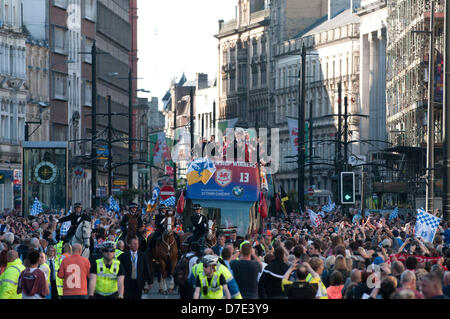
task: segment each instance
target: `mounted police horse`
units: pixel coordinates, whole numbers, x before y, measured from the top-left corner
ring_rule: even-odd
[[[72,245],[77,243],[82,245],[83,246],[83,250],[81,255],[86,258],[90,258],[90,242],[92,230],[92,227],[91,222],[85,220],[81,222],[78,226],[74,235],[71,239],[70,243]]]
[[[145,239],[138,229],[138,220],[139,216],[134,214],[130,214],[128,217],[128,221],[127,232],[126,238],[122,238],[120,239],[124,240],[125,246],[125,251],[129,250],[129,241],[133,238],[138,238],[139,244],[139,250],[141,251],[145,251],[146,247],[146,243]]]
[[[216,245],[217,241],[216,223],[214,215],[213,218],[208,218],[206,223],[207,227],[205,235],[200,238],[197,242],[200,246],[202,248],[210,248],[215,245]],[[189,248],[188,239],[194,235],[192,234],[194,233],[188,232],[180,236],[181,248],[181,253],[184,254],[188,252]]]
[[[147,254],[149,261],[151,275],[154,275],[154,266],[153,262],[155,261],[159,263],[161,276],[159,293],[166,294],[173,292],[174,286],[174,280],[173,276],[178,257],[178,249],[174,233],[175,225],[175,216],[169,211],[165,216],[164,221],[164,230],[160,238],[157,239],[153,247],[149,247]],[[168,282],[165,280],[170,276]]]

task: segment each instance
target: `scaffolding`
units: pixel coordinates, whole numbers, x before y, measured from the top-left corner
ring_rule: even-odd
[[[443,77],[437,70],[443,54],[444,46],[444,18],[445,0],[440,0],[400,0],[396,1],[388,1],[387,34],[386,104],[387,110],[387,117],[386,121],[389,141],[392,145],[391,151],[400,156],[392,161],[394,179],[408,184],[407,200],[413,200],[409,196],[418,197],[424,197],[425,183],[424,177],[427,141],[427,113],[428,105],[429,57],[430,32],[431,2],[434,1],[435,10],[434,17],[435,31],[434,54],[436,63],[434,67],[436,73],[433,81],[435,89]],[[437,98],[435,93],[433,97],[434,121],[434,142],[435,163],[439,163],[442,158],[442,99]],[[434,178],[438,180],[442,178],[441,173],[436,169]],[[440,190],[436,188],[435,195],[439,196]]]
[[[422,33],[415,33],[411,31],[429,31],[430,5],[430,0],[401,0],[397,1],[388,1],[387,33],[388,31],[387,48],[386,100],[387,106],[387,124],[389,140],[393,145],[400,146],[417,147],[422,148],[426,146],[426,128],[427,124],[426,117],[427,104],[428,100],[427,94],[429,47],[429,35]],[[435,56],[442,55],[444,47],[443,24],[444,0],[435,0],[435,21],[436,29]],[[435,101],[434,105],[435,113],[435,144],[442,144],[442,102]]]

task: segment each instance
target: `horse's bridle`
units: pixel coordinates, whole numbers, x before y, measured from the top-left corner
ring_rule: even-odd
[[[83,247],[84,245],[84,241],[90,238],[88,237],[84,237],[84,226],[82,226],[82,232],[83,238],[79,238],[77,235],[77,233],[75,230],[75,239],[76,237],[79,241],[83,242]],[[81,255],[83,254],[86,248],[90,247],[90,245],[85,247],[84,247],[82,252]],[[80,223],[82,224],[85,222],[83,221]]]

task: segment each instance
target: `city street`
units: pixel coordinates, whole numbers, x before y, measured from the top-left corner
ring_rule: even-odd
[[[214,308],[196,308],[191,299],[265,300],[298,299],[450,299],[450,0],[105,0],[2,0],[0,7],[0,299],[174,299],[189,300],[189,306],[171,309],[182,315],[213,314]],[[147,294],[142,291],[157,273],[172,275],[180,285],[179,292],[160,294],[158,279]],[[250,303],[235,313],[269,315],[269,311]]]

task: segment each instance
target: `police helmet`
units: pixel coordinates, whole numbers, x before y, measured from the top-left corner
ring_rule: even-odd
[[[204,266],[217,265],[218,260],[218,256],[212,255],[206,255],[202,258],[202,262]]]
[[[137,204],[133,202],[129,204],[129,208],[131,209],[132,208],[138,208],[138,204]]]
[[[107,241],[102,244],[102,251],[105,252],[110,252],[115,251],[115,246],[114,242],[110,241]]]
[[[73,205],[74,209],[80,207],[78,208],[82,208],[82,204],[78,202]]]
[[[194,204],[193,207],[194,210],[202,209],[202,206],[199,204]]]

